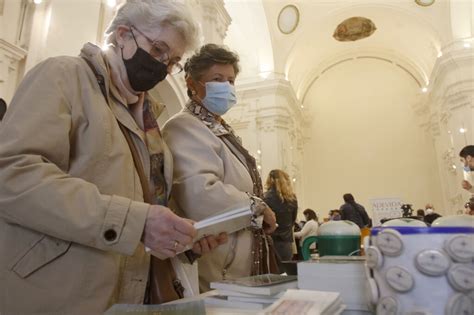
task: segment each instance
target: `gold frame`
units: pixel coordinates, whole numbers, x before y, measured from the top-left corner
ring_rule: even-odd
[[[281,33],[286,34],[290,34],[295,31],[296,28],[298,27],[300,19],[300,14],[299,10],[296,5],[291,4],[284,6],[280,11],[277,20],[277,26]],[[281,16],[284,11],[289,9],[293,9],[296,13],[296,21],[293,27],[287,32],[282,30],[280,23]]]
[[[425,4],[420,1],[422,0],[415,0],[415,3],[421,6],[426,7],[430,6],[435,3],[435,0],[431,0],[433,1],[429,4]]]

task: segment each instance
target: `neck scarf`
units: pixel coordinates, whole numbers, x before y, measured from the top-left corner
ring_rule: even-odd
[[[155,204],[163,205],[167,206],[167,191],[166,182],[164,176],[164,164],[163,141],[162,137],[156,118],[157,115],[153,112],[152,107],[148,98],[145,98],[143,106],[143,121],[145,136],[145,141],[150,157],[150,177],[152,184],[152,194]]]

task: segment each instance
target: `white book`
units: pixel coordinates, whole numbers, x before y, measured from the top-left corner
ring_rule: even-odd
[[[222,212],[195,223],[194,226],[197,230],[197,235],[194,240],[196,241],[207,235],[217,235],[220,233],[225,232],[229,234],[250,226],[252,221],[252,212],[248,203],[247,205],[236,208],[230,210],[226,210]]]
[[[297,289],[297,276],[288,276],[273,274],[264,274],[255,276],[240,278],[232,280],[225,280],[217,282],[211,282],[210,287],[214,289],[240,292],[258,295],[272,296],[288,289]]]
[[[205,298],[204,302],[207,304],[224,307],[227,308],[246,309],[255,310],[262,310],[271,305],[271,303],[266,304],[262,303],[255,303],[238,301],[234,301],[228,300],[226,296],[225,296],[215,295],[217,296],[213,296]]]
[[[257,296],[254,294],[239,292],[235,291],[225,290],[220,289],[218,290],[217,290],[220,296],[221,295],[231,297],[231,296],[236,297],[247,297],[252,298]],[[274,295],[265,296],[259,295],[259,297],[263,297],[275,299],[275,300],[283,296],[284,292],[285,291],[281,292],[280,292]]]
[[[197,234],[193,241],[193,243],[209,235],[217,235],[223,232],[228,234],[236,232],[252,225],[256,227],[261,227],[263,222],[263,216],[253,219],[253,213],[250,207],[250,203],[248,200],[244,202],[233,206],[195,223],[194,226],[197,230]],[[153,251],[146,247],[146,251],[159,258],[164,259]],[[178,254],[192,248],[192,245],[189,245],[180,252],[176,252]]]
[[[335,315],[339,314],[344,310],[344,306],[337,292],[312,291],[306,290],[288,290],[281,298],[270,307],[259,314],[264,315],[278,315],[287,314],[310,315]]]
[[[251,297],[231,296],[227,296],[228,301],[237,301],[255,303],[271,304],[277,301],[279,299],[269,296],[256,295]]]

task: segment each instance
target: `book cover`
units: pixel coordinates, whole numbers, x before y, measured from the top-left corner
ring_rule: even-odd
[[[264,315],[298,314],[299,315],[334,315],[339,314],[345,309],[338,292],[313,291],[303,290],[288,290],[281,298],[270,307],[259,314]]]
[[[214,289],[240,292],[267,296],[274,295],[287,289],[292,289],[297,288],[297,276],[287,276],[272,274],[263,274],[265,275],[260,275],[229,280],[225,280],[217,282],[211,282],[210,286]]]
[[[271,305],[272,302],[266,304],[264,303],[254,303],[250,302],[234,301],[228,300],[226,296],[216,295],[217,296],[213,296],[205,298],[205,303],[207,304],[224,307],[227,308],[246,309],[251,310],[262,310]]]

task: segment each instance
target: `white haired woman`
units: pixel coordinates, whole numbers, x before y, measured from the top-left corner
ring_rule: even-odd
[[[191,243],[196,231],[191,222],[176,215],[167,207],[172,175],[171,155],[161,138],[154,113],[155,105],[146,93],[168,75],[182,70],[179,62],[184,52],[195,45],[197,28],[186,7],[178,2],[166,0],[129,0],[120,7],[108,30],[108,42],[112,45],[106,53],[92,43],[85,44],[79,57],[61,57],[51,58],[39,64],[26,75],[11,103],[0,130],[0,281],[0,314],[101,314],[114,303],[138,303],[163,301],[179,297],[179,283],[167,269],[170,263],[151,259],[144,247],[150,248],[161,258],[173,257]],[[200,255],[218,245],[220,238],[211,238],[194,245],[195,252]],[[176,283],[174,291],[156,301],[159,283]],[[150,261],[155,261],[161,266],[160,273],[155,273]]]

